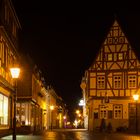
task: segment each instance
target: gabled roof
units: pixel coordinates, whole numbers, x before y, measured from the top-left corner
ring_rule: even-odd
[[[108,46],[108,40],[111,39],[112,43],[110,44],[115,45],[117,45],[118,44],[118,40],[121,39],[120,37],[124,38],[124,43],[128,43],[131,50],[133,50],[133,46],[132,48],[131,44],[127,38],[127,34],[126,36],[121,26],[120,25],[120,24],[116,18],[115,19],[106,36],[101,46],[100,47],[98,52],[93,63],[90,67],[89,70],[94,68],[95,67],[96,67],[95,61],[99,59],[100,56],[100,59],[101,59],[101,55],[104,55],[101,53],[101,49],[105,50],[106,49],[111,49],[106,47],[105,47],[107,43]],[[135,57],[137,57],[137,55],[135,55],[135,51],[133,51]],[[117,31],[118,31],[116,35],[114,35],[116,30]],[[123,44],[122,42],[119,42],[119,44]],[[118,47],[120,46],[117,46],[119,52],[119,48]],[[99,65],[100,65],[100,63],[96,64]],[[100,61],[104,61],[102,60],[100,60]],[[116,39],[117,41],[115,41]]]

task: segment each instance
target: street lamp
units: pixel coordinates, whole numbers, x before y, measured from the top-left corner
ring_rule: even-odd
[[[53,115],[54,106],[52,105],[50,106],[51,114],[51,129],[52,131],[52,127]]]
[[[135,123],[136,134],[138,129],[137,120],[137,102],[139,98],[139,95],[138,94],[134,94],[133,97],[134,101],[135,99],[136,107],[136,113],[135,111],[136,115],[136,116],[135,120],[136,118]]]
[[[16,105],[17,91],[17,80],[15,82],[15,87],[14,100],[14,110],[13,123],[13,140],[16,140]],[[10,68],[10,72],[13,79],[16,79],[19,77],[20,69],[16,67],[14,68]]]

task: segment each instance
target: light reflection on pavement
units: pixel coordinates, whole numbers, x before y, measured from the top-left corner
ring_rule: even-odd
[[[114,133],[97,133],[89,132],[86,130],[74,129],[76,130],[72,129],[58,129],[60,130],[47,131],[43,133],[45,134],[41,135],[17,135],[17,140],[140,140],[140,133],[139,135],[131,134]],[[11,136],[7,136],[7,137],[0,138],[0,140],[12,140],[12,134]]]

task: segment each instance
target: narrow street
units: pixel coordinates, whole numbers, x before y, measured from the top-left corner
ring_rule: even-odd
[[[62,130],[57,130],[47,131],[43,134],[45,135],[17,135],[17,140],[140,140],[140,135],[130,134],[113,133],[109,134],[107,133],[97,133],[89,132],[85,130],[81,129],[70,129],[66,130],[64,129],[60,129]],[[8,137],[4,137],[0,139],[1,140],[12,140],[12,136],[6,136]]]

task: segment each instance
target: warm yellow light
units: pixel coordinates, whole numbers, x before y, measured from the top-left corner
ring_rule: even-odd
[[[63,119],[66,119],[66,116],[63,116]]]
[[[18,78],[20,73],[20,69],[18,68],[10,68],[10,70],[12,78]]]
[[[136,102],[139,98],[139,95],[138,94],[134,94],[133,97]]]
[[[76,114],[79,114],[81,112],[78,110],[76,110]]]
[[[53,105],[49,107],[51,108],[49,109],[54,110],[54,106]]]
[[[78,114],[79,117],[81,117],[81,114]]]
[[[76,119],[74,122],[77,126],[78,122]]]

